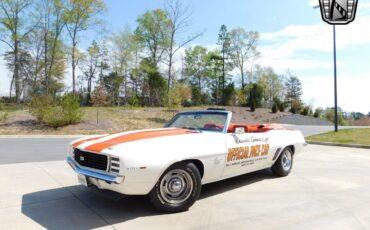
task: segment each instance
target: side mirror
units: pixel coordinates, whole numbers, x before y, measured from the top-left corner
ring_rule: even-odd
[[[236,128],[235,129],[235,134],[241,135],[239,134],[245,134],[245,128],[243,127],[238,127]]]

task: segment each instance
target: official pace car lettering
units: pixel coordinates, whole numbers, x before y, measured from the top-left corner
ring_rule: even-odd
[[[90,151],[98,153],[105,149],[113,146],[116,145],[128,142],[154,138],[158,137],[169,136],[181,135],[198,133],[199,132],[192,131],[185,129],[165,129],[163,130],[154,130],[124,134],[120,136],[104,141],[96,143],[86,147],[85,149],[86,151]]]
[[[252,165],[256,163],[257,162],[266,160],[269,152],[270,147],[269,144],[261,144],[257,145],[245,146],[229,148],[225,166],[227,167],[234,166],[240,166],[242,167]]]
[[[269,144],[260,144],[262,145],[247,146],[230,148],[228,149],[227,162],[232,161],[242,160],[244,159],[258,157],[268,155],[269,149]]]

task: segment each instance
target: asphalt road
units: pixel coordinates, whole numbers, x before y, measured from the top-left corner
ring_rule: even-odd
[[[52,161],[65,159],[67,155],[67,149],[68,143],[77,138],[34,138],[30,137],[24,138],[17,138],[0,138],[0,164],[22,163],[27,162]]]
[[[34,162],[19,164],[0,165],[0,225],[0,229],[49,229],[53,230],[66,229],[115,229],[192,230],[251,229],[255,230],[266,229],[270,230],[279,229],[320,229],[347,229],[356,230],[370,229],[370,150],[312,145],[308,145],[301,153],[295,156],[293,170],[289,176],[281,178],[274,177],[269,170],[265,170],[218,182],[203,186],[200,199],[188,211],[174,214],[163,214],[152,208],[145,196],[126,197],[118,194],[86,188],[78,184],[75,174],[65,161]]]
[[[60,160],[64,160],[67,155],[67,144],[78,137],[73,138],[57,137],[50,138],[46,137],[25,137],[27,138],[19,137],[4,137],[0,139],[0,164],[24,163],[29,162],[53,161]],[[326,132],[333,131],[333,126],[306,126],[288,125],[284,125],[288,128],[299,129],[305,136]],[[351,128],[349,127],[339,127],[342,128]]]

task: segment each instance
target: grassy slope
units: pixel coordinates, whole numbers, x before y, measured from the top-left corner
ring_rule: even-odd
[[[129,130],[153,128],[158,128],[163,126],[178,111],[165,108],[135,108],[111,107],[99,108],[99,123],[97,123],[97,108],[85,107],[81,109],[84,111],[84,116],[81,123],[56,129],[50,128],[38,123],[35,118],[30,115],[27,110],[8,111],[9,118],[6,124],[0,124],[0,135],[42,134],[59,135],[66,134],[70,135],[93,134],[115,133]],[[199,107],[185,108],[188,109],[202,109]]]
[[[357,144],[370,145],[370,128],[359,128],[357,129],[348,129],[340,130],[336,133],[334,132],[330,132],[322,134],[307,137],[306,139],[309,141],[329,142],[345,144]]]

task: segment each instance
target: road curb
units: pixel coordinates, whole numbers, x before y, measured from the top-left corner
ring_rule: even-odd
[[[331,146],[344,147],[357,148],[370,149],[370,146],[368,145],[352,144],[344,144],[329,142],[323,142],[311,141],[307,141],[308,144],[322,145],[327,146]]]

